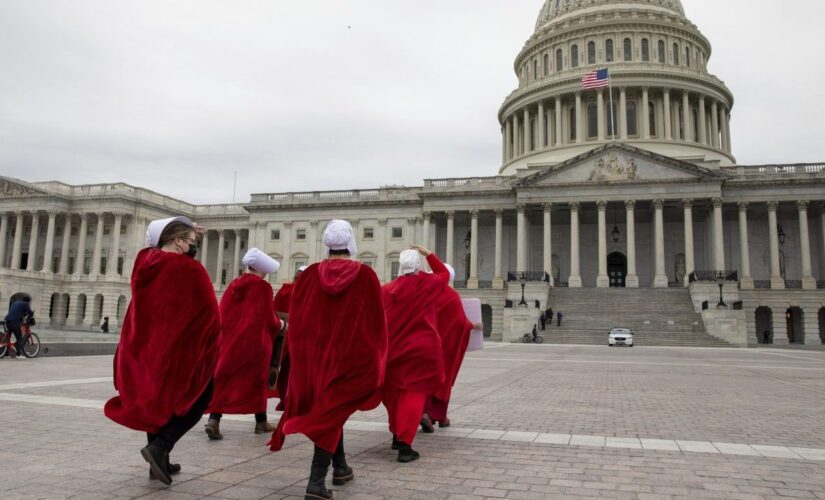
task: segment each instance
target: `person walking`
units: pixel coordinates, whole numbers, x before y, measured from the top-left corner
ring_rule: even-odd
[[[546,331],[546,327],[547,317],[545,313],[543,312],[542,312],[539,319],[540,319],[541,330],[544,331]]]
[[[564,314],[560,311],[558,311],[556,316],[557,318],[557,327],[560,327],[564,316],[562,315]]]
[[[104,317],[100,329],[102,333],[109,333],[109,317],[107,316],[108,317]]]
[[[168,485],[172,483],[171,475],[180,471],[180,465],[170,463],[169,455],[180,438],[199,422],[211,399],[213,387],[212,379],[217,362],[220,331],[220,315],[213,285],[203,265],[195,260],[197,233],[195,224],[188,218],[182,216],[150,222],[147,232],[148,247],[138,252],[131,277],[131,302],[127,310],[114,360],[114,388],[119,393],[104,405],[104,414],[116,423],[147,434],[148,445],[140,450],[142,458],[150,465],[150,477]]]

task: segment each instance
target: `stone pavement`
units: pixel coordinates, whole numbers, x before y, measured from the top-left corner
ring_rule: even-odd
[[[337,499],[419,498],[424,499],[517,498],[825,498],[825,351],[652,348],[617,349],[577,346],[536,346],[493,344],[481,352],[469,354],[456,387],[451,416],[454,427],[419,436],[415,446],[423,458],[411,464],[395,463],[383,409],[354,415],[345,432],[346,448],[357,479],[344,487],[334,487]],[[209,442],[198,425],[179,443],[172,456],[184,469],[170,488],[148,479],[148,470],[138,451],[145,443],[143,435],[115,425],[101,414],[102,403],[112,395],[110,356],[35,359],[22,361],[0,360],[0,417],[7,427],[0,459],[7,466],[0,490],[1,498],[303,498],[312,446],[303,436],[289,437],[284,451],[271,455],[265,446],[269,436],[254,436],[252,416],[225,416],[223,441]]]

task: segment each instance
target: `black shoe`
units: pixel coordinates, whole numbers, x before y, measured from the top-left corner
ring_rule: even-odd
[[[167,467],[167,471],[171,477],[171,475],[174,475],[180,473],[181,469],[181,468],[180,464],[177,464],[169,463]],[[150,479],[157,479],[154,474],[150,467],[149,475]]]
[[[419,459],[420,455],[417,451],[413,450],[410,445],[399,441],[398,455],[397,462],[406,463],[411,462]]]
[[[171,485],[172,479],[168,471],[168,452],[162,449],[154,443],[153,443],[141,449],[141,454],[146,462],[150,464],[150,470],[154,475],[156,479],[167,485]]]
[[[392,440],[391,449],[394,450],[398,450],[401,442],[398,440],[396,435],[393,435]]]
[[[434,433],[435,428],[434,427],[433,422],[428,414],[424,413],[422,416],[420,423],[421,428],[423,433]]]
[[[329,500],[333,498],[333,492],[327,489],[325,485],[326,476],[328,471],[328,466],[321,466],[313,465],[311,468],[311,473],[305,495],[305,500]]]
[[[332,483],[336,486],[342,486],[355,479],[355,473],[352,472],[352,467],[345,465],[341,467],[336,466],[332,468]]]

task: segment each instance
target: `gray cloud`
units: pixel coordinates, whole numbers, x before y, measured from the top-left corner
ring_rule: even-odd
[[[239,171],[239,200],[253,192],[338,189],[395,184],[420,185],[422,178],[495,174],[499,165],[501,137],[495,115],[504,97],[514,89],[513,59],[531,33],[542,0],[426,0],[414,2],[352,0],[256,1],[76,1],[6,0],[0,4],[0,61],[4,70],[0,85],[0,171],[27,180],[61,180],[68,183],[129,182],[197,203],[231,202],[233,173]],[[796,0],[793,9],[778,10],[774,2],[683,0],[688,14],[715,46],[709,69],[731,86],[737,100],[732,121],[734,151],[741,164],[822,160],[819,135],[825,128],[825,102],[814,57],[824,48],[815,24],[825,9],[817,0]]]

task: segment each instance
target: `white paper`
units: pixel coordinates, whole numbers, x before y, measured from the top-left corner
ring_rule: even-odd
[[[481,300],[477,298],[470,298],[466,299],[461,299],[465,314],[470,321],[474,324],[482,323]],[[472,329],[470,335],[470,339],[467,351],[469,352],[483,349],[484,341],[484,334],[483,329]]]

